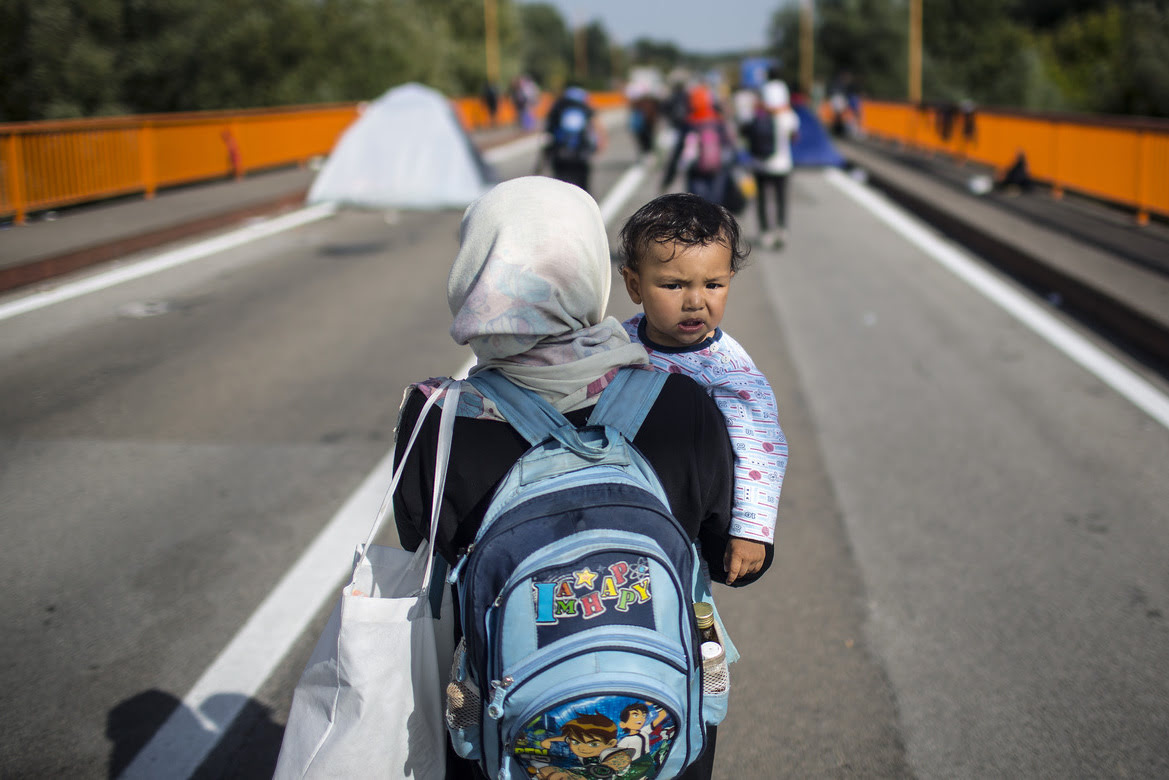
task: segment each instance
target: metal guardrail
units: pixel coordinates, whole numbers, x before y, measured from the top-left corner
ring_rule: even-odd
[[[132,193],[142,193],[149,199],[161,188],[231,176],[240,177],[251,171],[306,162],[315,155],[326,154],[342,131],[357,116],[357,104],[348,104],[234,112],[207,112],[0,125],[0,215],[12,215],[18,224],[31,212]]]
[[[1047,114],[987,109],[977,109],[968,122],[963,112],[937,107],[865,100],[860,110],[860,125],[868,135],[905,144],[914,149],[947,154],[958,160],[980,163],[1000,170],[1008,167],[1020,152],[1025,154],[1032,178],[1049,185],[1057,198],[1065,191],[1073,191],[1133,209],[1140,224],[1147,224],[1151,212],[1169,217],[1169,120],[1134,120],[1117,117]]]
[[[259,170],[305,163],[315,156],[328,154],[345,128],[360,114],[361,104],[350,103],[225,112],[203,112],[60,121],[0,124],[0,217],[12,217],[19,225],[33,212],[139,192],[149,199],[161,188],[248,174]],[[493,124],[482,100],[461,97],[451,103],[463,126],[470,131]],[[624,104],[620,93],[594,93],[592,102],[600,110]],[[515,109],[508,100],[501,100],[494,124],[504,125],[516,122]],[[542,116],[553,99],[545,94],[535,108],[536,117]]]

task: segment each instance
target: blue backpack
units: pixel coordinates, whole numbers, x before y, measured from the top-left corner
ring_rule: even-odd
[[[712,600],[698,551],[674,517],[654,469],[630,443],[669,375],[656,371],[625,367],[605,390],[585,426],[578,429],[537,395],[515,385],[493,370],[479,373],[468,380],[533,445],[508,472],[492,498],[474,542],[447,579],[458,588],[462,634],[447,692],[447,724],[457,754],[478,761],[489,778],[529,778],[561,773],[586,778],[673,778],[706,749],[707,728],[725,717],[730,684],[725,665],[739,657],[718,624],[727,656],[720,666],[703,665],[692,602]]]
[[[567,102],[560,109],[552,135],[552,154],[556,159],[564,161],[583,161],[589,158],[596,149],[596,145],[591,128],[589,111],[584,105],[574,102]]]

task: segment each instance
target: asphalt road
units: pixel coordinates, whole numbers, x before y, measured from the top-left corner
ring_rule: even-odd
[[[775,387],[792,454],[782,499],[775,566],[760,584],[716,595],[744,659],[732,671],[731,711],[719,735],[717,777],[811,778],[1162,777],[1169,775],[1169,544],[1169,430],[964,283],[844,193],[848,187],[818,172],[802,171],[793,180],[793,238],[782,252],[757,251],[735,282],[725,328],[748,348]],[[397,406],[407,382],[456,370],[469,354],[449,340],[444,280],[457,244],[458,214],[346,213],[166,271],[0,322],[0,622],[0,678],[7,716],[0,737],[0,777],[117,777],[166,718],[189,716],[192,729],[206,728],[206,713],[185,713],[179,703],[261,601],[391,446]],[[327,601],[305,633],[253,695],[197,776],[269,778],[292,690],[328,608]],[[627,138],[615,131],[613,148],[599,165],[593,191],[601,200],[633,163]],[[652,174],[613,215],[611,237],[628,214],[657,190]],[[615,283],[612,314],[634,311]],[[530,158],[503,165],[506,176],[530,172]]]

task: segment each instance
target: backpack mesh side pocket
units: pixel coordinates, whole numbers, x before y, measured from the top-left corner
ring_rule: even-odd
[[[711,664],[703,662],[703,691],[705,696],[718,695],[728,695],[730,687],[730,679],[729,668],[725,656],[715,663]]]
[[[449,683],[446,690],[446,706],[445,717],[449,729],[461,731],[478,728],[480,724],[481,700],[479,689],[466,673],[464,662],[466,649],[465,638],[460,640],[454,654]]]

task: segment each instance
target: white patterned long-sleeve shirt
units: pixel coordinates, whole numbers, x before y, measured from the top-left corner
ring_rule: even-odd
[[[719,328],[712,337],[698,344],[683,348],[667,348],[655,344],[646,337],[641,313],[622,323],[631,339],[645,346],[653,365],[663,371],[686,374],[703,386],[722,412],[735,453],[734,476],[734,505],[730,532],[734,536],[773,544],[779,498],[788,457],[788,446],[779,422],[776,399],[768,382],[739,343]]]

